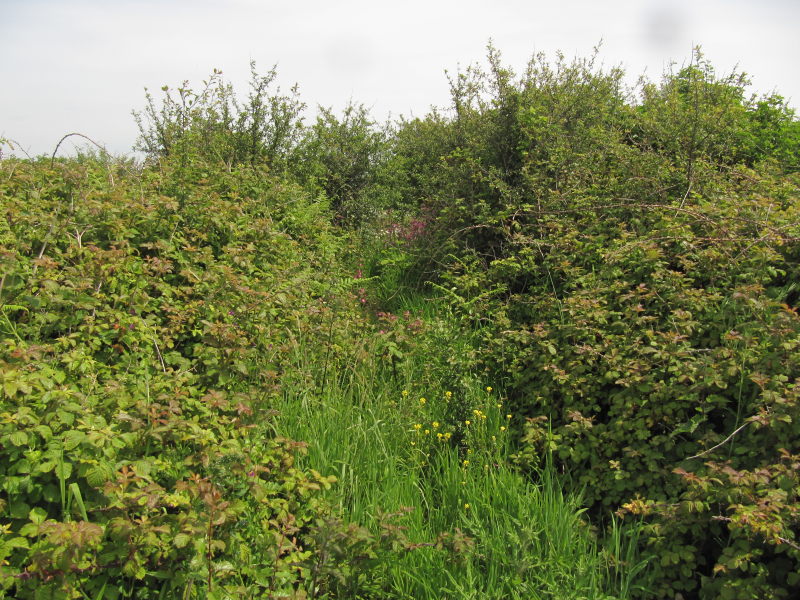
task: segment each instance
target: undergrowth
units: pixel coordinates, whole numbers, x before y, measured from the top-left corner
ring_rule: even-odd
[[[790,598],[800,581],[798,534],[800,323],[798,319],[798,120],[780,95],[746,98],[744,74],[718,75],[697,50],[688,66],[627,91],[621,70],[597,68],[596,57],[570,62],[536,56],[518,78],[490,46],[487,69],[474,65],[450,78],[452,107],[381,126],[358,104],[338,115],[327,109],[308,127],[296,89],[283,93],[253,67],[250,95],[241,101],[217,71],[198,91],[185,83],[137,113],[143,162],[93,151],[28,159],[0,158],[0,597],[77,599],[370,598],[676,598],[699,599]]]
[[[532,480],[511,467],[512,427],[502,396],[469,367],[475,340],[436,299],[408,296],[398,314],[379,309],[380,277],[356,268],[349,235],[331,228],[327,203],[254,167],[215,171],[206,164],[189,180],[184,167],[113,171],[113,164],[87,157],[79,160],[1,162],[0,182],[4,210],[2,300],[2,529],[0,548],[2,594],[10,598],[342,598],[599,597],[615,593],[620,562],[603,547],[582,517],[579,497],[563,494],[551,469]],[[174,176],[182,179],[180,199],[169,196]]]

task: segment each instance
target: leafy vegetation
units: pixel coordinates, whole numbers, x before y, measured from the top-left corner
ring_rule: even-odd
[[[443,125],[437,114],[414,126],[421,130],[443,127],[449,134],[435,173],[421,181],[431,240],[420,258],[434,277],[435,286],[468,321],[481,327],[480,364],[504,385],[523,432],[518,464],[535,468],[548,456],[570,475],[599,521],[611,511],[645,516],[644,540],[653,558],[654,594],[671,598],[677,593],[726,598],[783,597],[798,585],[798,494],[797,315],[798,182],[796,168],[798,123],[779,97],[746,100],[742,75],[719,78],[698,52],[691,65],[655,84],[645,84],[636,98],[624,89],[621,72],[596,70],[592,59],[551,65],[537,57],[517,80],[492,49],[487,72],[473,67],[453,80],[453,119]],[[780,142],[754,142],[778,134]]]
[[[451,78],[452,106],[413,120],[380,125],[358,104],[336,114],[327,108],[308,126],[296,88],[285,95],[253,67],[250,93],[243,102],[216,71],[198,92],[185,83],[158,101],[149,94],[138,121],[143,163],[92,151],[75,157],[0,160],[0,332],[0,598],[676,598],[789,598],[800,583],[800,461],[798,272],[800,126],[781,96],[746,97],[746,78],[737,72],[720,78],[697,51],[688,66],[630,91],[619,69],[597,69],[594,58],[571,62],[535,57],[518,78],[490,46],[487,67],[473,66]]]

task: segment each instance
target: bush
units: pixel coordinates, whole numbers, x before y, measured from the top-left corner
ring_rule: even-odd
[[[522,466],[538,467],[549,453],[585,494],[595,518],[603,522],[610,511],[646,515],[649,534],[644,539],[657,559],[658,597],[689,593],[709,597],[785,597],[794,586],[798,567],[797,460],[798,448],[797,357],[800,329],[791,274],[797,273],[798,207],[793,162],[795,120],[777,97],[758,101],[744,99],[745,78],[735,73],[720,79],[697,52],[690,66],[642,88],[638,100],[623,88],[620,70],[598,71],[592,59],[566,63],[560,56],[553,66],[538,56],[518,81],[490,47],[488,71],[473,67],[453,79],[452,119],[429,118],[427,132],[438,122],[435,141],[408,126],[403,135],[417,136],[418,146],[437,149],[439,174],[417,181],[417,196],[425,199],[431,215],[428,262],[440,286],[467,322],[482,325],[481,364],[506,385],[524,446],[517,457]],[[760,142],[770,117],[782,123],[783,138]]]
[[[136,149],[144,151],[151,160],[173,156],[179,156],[183,165],[192,160],[222,165],[229,171],[240,164],[265,165],[275,174],[285,174],[290,155],[298,143],[302,128],[302,113],[305,106],[299,99],[297,87],[293,87],[288,95],[281,93],[279,88],[273,89],[277,73],[274,67],[264,75],[258,74],[255,63],[251,62],[250,92],[245,102],[239,101],[231,84],[225,82],[220,71],[215,70],[199,91],[192,89],[187,80],[174,91],[167,86],[161,87],[164,94],[160,108],[151,94],[147,93],[147,104],[143,111],[134,113],[141,135]]]
[[[326,568],[314,585],[327,586],[340,568],[316,554],[320,527],[335,517],[321,496],[333,479],[295,464],[305,445],[275,436],[273,404],[291,375],[289,357],[298,337],[326,335],[334,342],[341,333],[326,315],[332,310],[358,318],[330,272],[342,244],[331,235],[327,208],[296,187],[274,178],[258,166],[196,165],[193,183],[182,190],[183,210],[166,185],[182,157],[166,156],[159,168],[111,178],[102,161],[4,161],[0,191],[3,201],[0,365],[0,512],[0,594],[16,597],[159,597],[198,594],[209,596],[294,594],[308,587],[313,568]],[[377,539],[360,535],[362,545],[378,544]]]

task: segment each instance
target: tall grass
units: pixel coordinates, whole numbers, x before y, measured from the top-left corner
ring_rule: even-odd
[[[381,513],[411,509],[401,520],[409,539],[420,546],[388,562],[388,598],[626,598],[631,590],[628,561],[609,559],[609,552],[602,549],[582,517],[580,497],[565,495],[552,468],[545,468],[534,481],[514,470],[509,463],[510,442],[501,399],[474,376],[460,376],[458,402],[450,390],[455,376],[446,376],[447,381],[431,381],[431,357],[420,354],[406,355],[400,369],[390,370],[370,346],[362,353],[323,374],[304,344],[319,343],[313,340],[298,340],[294,361],[304,377],[285,382],[276,425],[280,434],[309,443],[306,466],[337,477],[338,483],[329,491],[329,500],[347,519],[377,531]],[[449,352],[466,352],[470,342],[452,321],[420,303],[413,307],[450,342]],[[452,440],[433,441],[440,407],[452,414],[463,411],[459,430]],[[432,546],[441,533],[464,532],[475,544],[456,554]],[[629,561],[635,561],[635,550],[620,529],[610,550]]]

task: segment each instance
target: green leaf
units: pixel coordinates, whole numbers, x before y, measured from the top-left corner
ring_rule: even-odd
[[[145,459],[141,459],[134,462],[132,464],[133,469],[136,471],[137,475],[144,477],[149,477],[153,467],[153,461]]]
[[[31,522],[37,525],[39,525],[44,522],[47,518],[47,512],[40,507],[35,507],[29,511],[28,517]]]
[[[21,527],[19,531],[20,535],[28,537],[35,537],[39,535],[39,525],[29,522]]]
[[[23,519],[28,518],[29,514],[31,511],[31,507],[26,503],[21,501],[17,501],[10,504],[9,513],[12,518]]]
[[[86,439],[86,435],[84,432],[76,430],[69,430],[64,435],[64,450],[72,450],[82,443]]]
[[[48,460],[39,464],[38,467],[39,472],[46,473],[52,471],[55,467],[56,461]]]
[[[87,482],[93,487],[99,487],[113,478],[114,471],[112,466],[107,463],[101,463],[97,465],[94,465],[87,470],[85,477]]]
[[[248,367],[246,363],[242,361],[237,361],[234,363],[237,371],[243,375],[247,376],[249,375],[249,371]]]
[[[71,426],[74,421],[75,417],[73,413],[62,410],[58,410],[57,413],[58,418],[63,424],[67,426]]]
[[[42,497],[45,501],[50,502],[57,502],[61,496],[59,488],[53,483],[50,483],[42,486]]]
[[[37,426],[33,429],[46,441],[52,438],[53,433],[51,428],[47,425],[42,424]]]
[[[68,462],[64,462],[59,465],[57,465],[55,471],[57,476],[61,479],[68,479],[72,472],[72,464]]]
[[[671,433],[671,436],[675,436],[682,433],[693,433],[701,423],[706,421],[706,417],[705,414],[696,414],[691,420],[680,425]]]
[[[84,521],[89,521],[88,515],[83,500],[78,484],[73,482],[69,487],[71,493],[78,507],[80,514]]]
[[[16,393],[18,388],[17,386],[17,382],[13,381],[5,381],[3,385],[4,392],[9,398],[13,398]]]
[[[4,542],[8,547],[15,548],[30,549],[29,543],[27,539],[23,537],[14,537]]]
[[[182,548],[186,546],[191,540],[191,535],[184,533],[179,533],[174,537],[173,542],[177,548]]]
[[[21,430],[16,431],[11,433],[8,438],[11,443],[16,446],[21,446],[27,444],[28,440],[28,436],[26,432]]]

